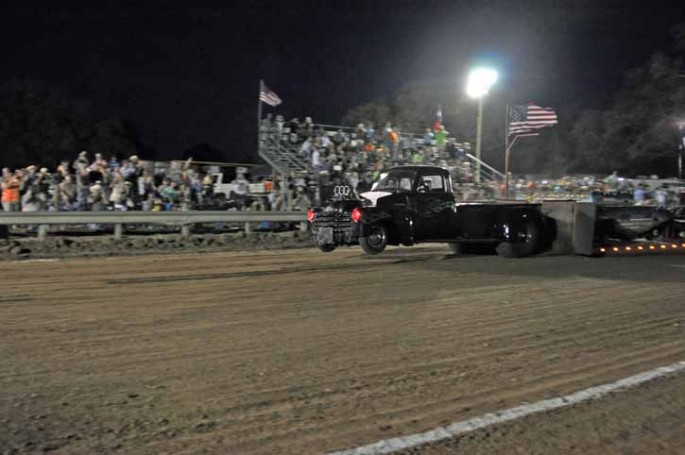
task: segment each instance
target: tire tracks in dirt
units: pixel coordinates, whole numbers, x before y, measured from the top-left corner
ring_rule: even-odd
[[[325,255],[301,250],[264,254],[165,255],[160,261],[152,256],[36,263],[11,269],[6,301],[0,301],[0,315],[5,323],[2,352],[7,361],[0,366],[1,399],[7,404],[0,413],[9,430],[0,437],[0,448],[20,448],[18,453],[30,453],[45,444],[56,444],[56,453],[268,453],[317,453],[356,446],[402,434],[414,433],[462,418],[620,378],[685,357],[685,288],[674,258],[641,260],[652,267],[643,272],[630,262],[605,262],[626,270],[604,275],[597,263],[571,258],[538,258],[521,262],[489,258],[446,259],[439,249],[420,249],[416,254],[392,252],[387,258],[362,259],[353,249]],[[640,281],[622,279],[640,273]],[[33,281],[35,274],[49,278]]]

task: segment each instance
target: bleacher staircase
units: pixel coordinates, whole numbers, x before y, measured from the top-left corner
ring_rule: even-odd
[[[265,134],[261,135],[259,146],[259,154],[261,158],[273,168],[274,172],[286,175],[293,173],[306,172],[308,168],[308,163],[299,155],[299,145],[286,142],[279,140],[277,136],[273,134]]]

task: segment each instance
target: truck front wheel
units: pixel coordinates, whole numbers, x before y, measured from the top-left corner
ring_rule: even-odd
[[[462,254],[462,244],[459,242],[449,242],[448,245],[450,251],[453,255],[457,255],[458,256]]]
[[[359,243],[361,247],[366,254],[373,255],[380,254],[386,247],[388,243],[388,231],[386,227],[382,225],[374,225],[369,228],[367,235],[359,238]]]
[[[531,219],[527,221],[524,227],[519,234],[519,241],[515,242],[502,242],[496,247],[496,251],[499,256],[510,258],[520,258],[530,256],[539,252],[542,245],[542,231],[539,221]]]

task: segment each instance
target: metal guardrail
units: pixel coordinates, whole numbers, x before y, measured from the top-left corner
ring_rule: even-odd
[[[306,214],[302,212],[254,211],[239,211],[235,212],[219,211],[148,212],[147,212],[26,212],[0,213],[0,226],[25,225],[31,225],[38,226],[38,239],[44,239],[47,235],[47,227],[51,225],[85,225],[89,224],[108,225],[114,225],[114,239],[121,239],[123,235],[123,227],[127,224],[160,224],[180,226],[183,235],[190,236],[190,228],[192,224],[207,223],[244,223],[245,232],[251,232],[251,223],[257,223],[262,221],[279,222],[299,222],[302,230],[306,230]]]

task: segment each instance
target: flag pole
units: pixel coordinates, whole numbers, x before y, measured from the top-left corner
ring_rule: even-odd
[[[509,163],[510,151],[516,141],[520,137],[516,134],[513,139],[507,146],[505,153],[505,197],[507,200],[509,197]]]
[[[261,144],[261,128],[262,112],[262,108],[261,93],[263,92],[264,84],[263,80],[260,78],[259,85],[258,101],[257,120],[258,120],[257,125],[257,151],[259,156]]]

